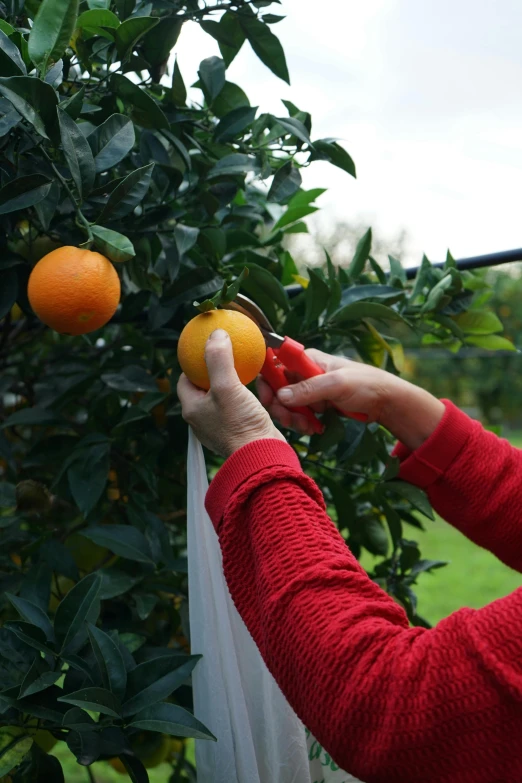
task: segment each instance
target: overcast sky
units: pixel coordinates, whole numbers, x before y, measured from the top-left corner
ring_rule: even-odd
[[[242,85],[254,106],[285,115],[280,99],[287,98],[313,115],[313,137],[338,136],[357,163],[357,180],[323,162],[314,163],[305,173],[304,186],[329,188],[320,201],[325,216],[373,225],[382,237],[393,237],[404,228],[410,236],[407,261],[417,262],[422,251],[432,260],[443,259],[448,246],[456,258],[522,246],[522,222],[520,188],[522,169],[522,2],[518,0],[373,0],[283,0],[278,13],[285,13],[287,18],[273,27],[285,47],[292,85],[288,87],[262,66],[246,44],[229,70],[228,78]],[[186,26],[175,49],[186,81],[195,80],[199,60],[219,52],[214,42],[194,25]]]

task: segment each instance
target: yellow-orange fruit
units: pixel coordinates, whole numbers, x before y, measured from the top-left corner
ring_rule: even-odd
[[[181,333],[178,344],[178,359],[183,371],[192,383],[200,388],[207,390],[211,387],[204,356],[206,343],[211,333],[218,329],[223,329],[229,334],[232,344],[235,368],[241,382],[246,385],[258,375],[266,359],[266,345],[260,329],[250,318],[237,311],[216,309],[198,315],[187,324]]]
[[[109,259],[97,252],[65,245],[49,253],[36,264],[31,273],[28,284],[28,297],[32,308],[42,322],[61,333],[76,335],[84,334],[97,330],[108,322],[114,314],[119,303],[121,290],[120,281],[117,273]]]

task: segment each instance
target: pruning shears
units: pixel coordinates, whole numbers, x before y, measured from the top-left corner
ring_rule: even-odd
[[[244,295],[238,294],[233,301],[227,302],[223,307],[241,312],[256,323],[263,335],[267,346],[266,359],[261,371],[261,375],[275,392],[290,384],[286,371],[297,374],[306,379],[324,374],[325,371],[306,354],[304,345],[290,337],[278,335],[260,307]],[[304,406],[298,406],[290,409],[305,416],[312,425],[315,433],[321,433],[324,427],[311,408]],[[341,415],[365,422],[367,418],[366,414],[352,412],[350,413],[336,409]]]

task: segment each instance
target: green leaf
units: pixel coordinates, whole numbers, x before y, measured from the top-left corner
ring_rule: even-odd
[[[76,25],[77,30],[85,28],[95,30],[98,28],[109,28],[114,29],[120,26],[120,20],[114,13],[106,9],[92,9],[83,12],[78,18]]]
[[[56,124],[56,108],[58,101],[56,93],[52,86],[37,78],[28,76],[14,76],[16,77],[0,78],[0,94],[9,100],[22,117],[34,127],[38,134],[44,138],[50,138],[49,134],[54,137]]]
[[[106,486],[108,473],[110,468],[109,461],[109,442],[94,444],[88,448],[80,446],[73,452],[72,461],[67,470],[67,477],[72,496],[81,513],[87,516],[95,506],[100,498]]]
[[[372,318],[385,321],[404,321],[401,315],[391,308],[381,304],[369,302],[356,302],[351,304],[343,306],[331,316],[331,321],[338,323],[349,321],[358,321],[363,318]]]
[[[405,284],[407,279],[406,277],[406,273],[400,261],[393,256],[389,255],[388,257],[390,265],[390,274],[392,278],[397,278],[401,283]]]
[[[174,237],[179,258],[183,259],[188,252],[193,248],[197,241],[199,233],[199,229],[191,226],[186,226],[178,222],[174,229]]]
[[[0,19],[0,31],[2,31],[5,35],[10,36],[11,34],[16,32],[14,27],[8,23],[3,19]]]
[[[34,205],[39,221],[46,232],[49,228],[52,220],[56,212],[61,194],[61,188],[59,183],[55,180],[51,183],[51,187],[47,196],[41,201]]]
[[[64,714],[62,722],[62,726],[78,731],[87,731],[94,730],[96,726],[96,723],[88,713],[81,709],[76,707],[73,707]]]
[[[234,282],[227,287],[225,293],[221,292],[219,296],[219,301],[215,304],[224,304],[233,301],[237,296],[244,281],[249,276],[249,271],[248,267],[245,267],[234,281]]]
[[[59,415],[50,410],[35,407],[33,408],[27,408],[17,411],[9,416],[0,426],[2,428],[21,425],[30,426],[43,426],[64,423]]]
[[[255,299],[257,289],[267,295],[276,305],[285,311],[289,309],[288,299],[285,290],[281,284],[270,271],[257,264],[250,262],[244,265],[249,269],[249,275],[243,282],[243,288]]]
[[[0,215],[5,214],[29,207],[34,205],[46,198],[50,191],[52,182],[45,176],[41,174],[30,174],[8,182],[0,189]]]
[[[101,380],[110,388],[117,391],[128,392],[157,392],[157,386],[153,378],[142,367],[133,365],[128,365],[116,373],[106,373],[101,376]]]
[[[91,617],[92,611],[97,602],[101,586],[101,578],[96,572],[81,579],[67,594],[59,604],[56,613],[54,624],[55,631],[57,638],[61,643],[62,650],[66,649],[84,627],[87,619]]]
[[[6,775],[21,763],[30,750],[33,743],[32,737],[28,736],[23,729],[13,726],[4,726],[0,728],[0,776]]]
[[[382,489],[397,495],[406,500],[413,506],[430,519],[434,519],[432,508],[425,492],[417,487],[406,482],[405,481],[390,481],[382,484]]]
[[[225,85],[226,78],[225,73],[225,65],[222,59],[214,56],[204,59],[200,64],[198,72],[204,94],[210,105],[219,94]]]
[[[127,699],[123,704],[122,713],[124,717],[134,715],[169,696],[188,679],[201,656],[191,656],[183,663],[172,671],[162,672],[161,664],[166,658],[170,668],[173,666],[169,655],[164,658],[158,658],[141,664],[131,671],[128,676]],[[151,672],[154,678],[151,683],[150,676]]]
[[[58,113],[60,132],[64,153],[74,182],[82,199],[90,192],[94,184],[95,176],[95,165],[91,149],[85,137],[75,122],[66,112],[58,108]]]
[[[284,51],[279,40],[272,32],[268,26],[256,18],[245,15],[241,17],[240,22],[246,37],[255,53],[264,64],[278,77],[290,84],[290,80]]]
[[[348,173],[355,178],[356,176],[356,170],[354,162],[348,152],[335,141],[328,139],[322,139],[313,142],[313,151],[309,160],[325,160],[340,168]]]
[[[187,93],[184,81],[179,67],[177,57],[174,62],[170,96],[173,102],[176,106],[183,107],[186,105]]]
[[[292,198],[289,204],[290,208],[305,206],[314,202],[327,191],[323,188],[316,188],[314,189],[298,191]]]
[[[169,123],[161,108],[149,94],[122,74],[114,74],[111,78],[111,86],[115,94],[125,102],[140,110],[143,114],[143,120],[146,116],[146,125],[142,121],[142,116],[140,113],[140,123],[146,127],[152,127],[158,129],[169,129]]]
[[[324,280],[311,266],[308,270],[310,281],[305,293],[305,324],[309,325],[317,321],[319,317],[326,307],[330,297],[330,289],[328,285]]]
[[[159,23],[152,32],[146,35],[142,43],[141,50],[144,57],[151,66],[156,66],[165,62],[168,58],[179,37],[183,23],[173,16],[160,19]]]
[[[27,70],[25,64],[21,56],[18,48],[5,32],[0,29],[0,72],[6,76],[12,76],[27,75]]]
[[[105,568],[98,571],[102,579],[102,585],[100,595],[101,600],[105,600],[122,595],[130,590],[134,585],[136,580],[124,572],[114,568]]]
[[[233,153],[220,159],[208,174],[208,178],[210,179],[222,176],[245,175],[250,172],[258,171],[258,165],[256,160],[253,156],[240,153]]]
[[[79,0],[42,0],[29,35],[28,48],[30,58],[40,71],[45,75],[49,64],[58,61],[63,55],[68,45],[75,27],[78,14]]]
[[[228,68],[240,50],[246,38],[244,31],[240,23],[238,14],[226,11],[218,22],[212,20],[204,21],[200,23],[201,28],[217,40],[221,54],[227,68]]]
[[[177,705],[166,703],[160,703],[146,709],[137,714],[129,725],[134,728],[144,731],[152,731],[172,736],[189,737],[200,739],[217,740],[212,733],[188,711]]]
[[[302,178],[299,169],[294,165],[293,161],[288,161],[276,172],[266,200],[282,204],[286,204],[300,189],[302,182]]]
[[[316,212],[319,208],[308,205],[297,206],[295,207],[290,205],[286,211],[272,228],[274,233],[280,229]]]
[[[116,524],[96,527],[90,527],[81,531],[81,535],[89,539],[99,545],[106,547],[115,554],[133,561],[147,563],[153,563],[148,543],[144,535],[138,529],[128,525],[123,525]]]
[[[341,302],[344,306],[353,302],[371,299],[377,299],[391,304],[405,298],[405,294],[404,290],[389,286],[373,284],[368,284],[364,285],[355,285],[343,290]]]
[[[257,107],[252,107],[244,106],[233,110],[223,117],[216,127],[214,134],[215,140],[220,143],[231,141],[241,134],[253,121],[257,112]]]
[[[47,645],[45,635],[38,627],[26,622],[7,622],[3,627],[7,630],[15,634],[24,643],[37,650],[53,657],[55,654],[51,648]]]
[[[242,89],[237,84],[227,81],[224,86],[219,95],[215,100],[212,107],[213,112],[217,118],[222,118],[231,111],[237,108],[250,105],[249,99]]]
[[[516,346],[509,340],[498,335],[489,334],[491,335],[476,336],[474,337],[466,337],[465,343],[488,350],[493,351],[517,351]]]
[[[372,237],[372,232],[370,227],[358,242],[354,256],[348,268],[348,274],[353,278],[358,278],[362,273],[371,251]]]
[[[74,755],[78,763],[84,766],[89,766],[99,758],[101,748],[100,735],[93,731],[78,732],[76,731],[70,731],[67,735],[66,742],[69,749]]]
[[[21,119],[20,114],[12,107],[0,116],[0,138],[2,138],[8,134],[13,128],[17,126]]]
[[[115,220],[123,217],[133,211],[136,206],[141,203],[149,188],[153,169],[155,164],[151,163],[141,168],[139,168],[130,173],[112,192],[99,218],[99,223],[102,223],[109,219]]]
[[[115,31],[115,41],[118,55],[122,61],[126,60],[131,55],[134,48],[138,41],[160,22],[159,18],[151,17],[136,17],[125,20]]]
[[[100,252],[115,262],[124,262],[132,258],[136,255],[133,245],[127,237],[117,232],[98,225],[92,225],[91,229],[94,239],[95,244]]]
[[[121,705],[118,699],[111,692],[104,688],[96,687],[87,687],[58,698],[58,701],[76,706],[90,711],[97,712],[116,718],[121,717]]]
[[[278,118],[274,117],[275,121],[287,132],[285,133],[295,136],[304,143],[311,145],[311,143],[308,131],[305,126],[300,120],[291,117],[287,118]]]
[[[361,526],[361,534],[363,544],[369,552],[375,555],[385,556],[389,548],[389,541],[387,533],[380,520],[374,517],[363,519]]]
[[[462,331],[466,334],[479,335],[487,335],[503,331],[503,326],[496,314],[491,311],[475,310],[471,310],[466,312],[461,313],[454,318],[454,320]]]
[[[122,655],[119,647],[109,635],[92,624],[88,628],[89,636],[92,648],[99,668],[102,676],[102,680],[105,688],[121,699],[125,693],[127,681],[127,673]]]
[[[68,113],[72,120],[76,120],[81,114],[85,92],[85,88],[83,85],[79,90],[68,98],[60,102],[59,107]]]
[[[121,114],[113,114],[92,132],[87,138],[93,154],[97,174],[111,168],[121,161],[133,148],[135,141],[134,125],[129,118]]]
[[[52,625],[46,613],[37,605],[23,598],[18,597],[6,591],[5,595],[24,620],[41,629],[45,635],[48,641],[54,641],[54,633]]]
[[[63,675],[59,667],[57,671],[47,671],[41,672],[41,659],[36,658],[21,685],[19,698],[24,698],[47,689],[56,683]]]

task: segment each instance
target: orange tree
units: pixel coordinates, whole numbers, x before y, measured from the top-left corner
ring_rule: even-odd
[[[258,302],[279,331],[330,351],[355,350],[362,360],[399,372],[403,361],[401,344],[382,332],[399,323],[440,340],[464,335],[457,316],[473,305],[472,276],[463,277],[451,266],[433,271],[426,262],[411,288],[398,261],[386,275],[371,254],[371,231],[363,236],[347,268],[310,269],[308,284],[292,299],[286,289],[299,272],[285,245],[286,235],[304,230],[322,190],[303,190],[300,169],[322,159],[356,176],[352,158],[335,140],[315,137],[310,115],[286,100],[277,117],[252,107],[242,87],[227,80],[226,67],[247,43],[276,76],[288,81],[284,52],[273,30],[280,18],[278,0],[217,0],[213,6],[194,0],[42,0],[8,0],[0,4],[0,497],[0,775],[20,781],[64,780],[59,760],[46,752],[55,740],[66,744],[81,766],[106,759],[138,783],[148,781],[147,765],[167,757],[173,764],[172,781],[196,779],[179,738],[213,736],[191,714],[190,674],[198,660],[189,647],[185,512],[187,435],[175,394],[177,340],[197,300],[203,301],[248,269],[240,288]],[[408,531],[422,527],[417,513],[432,515],[424,493],[398,480],[387,437],[380,429],[327,413],[325,434],[308,439],[287,433],[306,469],[318,480],[343,535],[357,557],[365,547],[378,558],[372,576],[404,604],[413,623],[426,624],[417,614],[413,586],[419,574],[441,564],[424,560]],[[93,248],[115,262],[122,285],[121,304],[111,321],[98,332],[73,338],[45,327],[32,312],[27,295],[27,278],[38,259],[59,246]],[[221,55],[203,59],[199,69],[199,101],[190,100],[177,62],[168,70],[169,55],[185,22],[196,21],[218,44]],[[67,293],[49,288],[43,292],[51,305]],[[176,752],[165,753],[165,737],[177,737]]]

